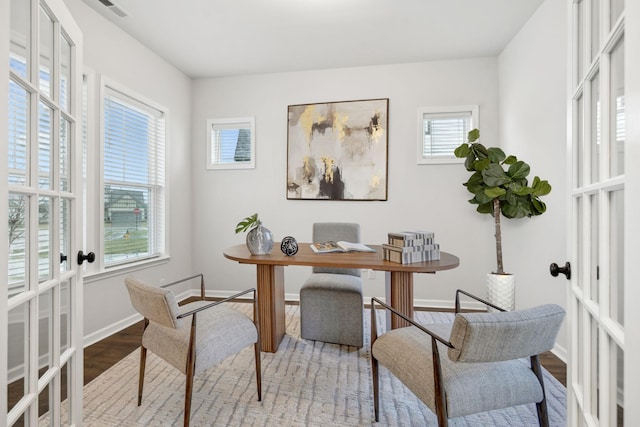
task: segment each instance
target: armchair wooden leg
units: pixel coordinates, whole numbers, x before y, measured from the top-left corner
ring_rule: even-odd
[[[140,349],[140,362],[139,379],[138,396],[138,400],[137,405],[140,406],[142,398],[144,381],[147,350],[145,347],[141,346]]]
[[[374,411],[375,421],[378,422],[379,420],[379,365],[378,360],[371,356],[372,366],[373,391],[374,399]]]
[[[186,386],[185,401],[184,427],[188,427],[190,422],[190,415],[191,405],[193,386],[193,382],[194,378],[193,374],[186,374]]]
[[[257,387],[258,401],[261,401],[262,386],[261,383],[261,358],[260,341],[259,338],[254,346],[255,352],[255,359],[256,379]]]

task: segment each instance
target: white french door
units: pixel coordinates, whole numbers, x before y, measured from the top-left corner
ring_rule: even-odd
[[[624,232],[634,228],[630,207],[638,208],[638,184],[629,178],[633,154],[638,161],[637,134],[629,141],[627,133],[631,121],[640,119],[630,115],[627,106],[638,111],[638,93],[628,93],[627,83],[631,77],[625,74],[628,60],[638,61],[639,53],[637,40],[628,40],[628,28],[633,26],[635,35],[640,24],[637,15],[631,20],[626,20],[625,0],[570,0],[570,31],[569,44],[571,48],[570,91],[571,118],[569,131],[572,163],[568,182],[571,186],[571,247],[572,272],[568,300],[568,316],[571,332],[567,382],[569,426],[618,426],[637,422],[640,411],[634,405],[638,400],[636,369],[630,367],[637,363],[639,335],[634,324],[629,322],[638,320],[636,303],[629,297],[638,293],[632,287],[630,270],[640,247],[637,237]]]
[[[0,294],[1,357],[0,376],[3,381],[0,408],[0,425],[82,425],[83,341],[82,280],[75,254],[79,251],[82,237],[81,192],[82,188],[81,167],[81,76],[82,60],[81,33],[62,0],[9,0],[8,24],[0,30],[9,41],[9,51],[3,62],[9,66],[8,97],[2,96],[3,102],[8,101],[7,118],[0,122],[4,166],[0,177],[7,183],[1,187],[4,191],[8,226],[8,247],[2,273],[7,279]]]

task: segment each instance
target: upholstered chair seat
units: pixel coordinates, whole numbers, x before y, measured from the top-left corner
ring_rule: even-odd
[[[541,427],[549,424],[542,373],[538,355],[553,348],[556,336],[565,314],[563,309],[557,305],[549,304],[523,310],[469,313],[459,313],[459,293],[490,305],[485,301],[459,290],[456,296],[456,315],[453,324],[437,324],[421,325],[411,321],[412,326],[392,330],[378,336],[374,310],[372,310],[372,369],[374,389],[374,409],[376,422],[379,418],[379,404],[378,365],[382,364],[437,415],[440,426],[447,426],[448,419],[497,409],[526,404],[536,404]],[[373,297],[372,306],[377,303],[397,314],[391,307]]]
[[[363,299],[361,278],[359,269],[352,269],[321,267],[314,267],[310,276],[303,284],[300,293],[301,338],[358,347],[363,347]],[[313,242],[339,241],[360,242],[360,228],[358,224],[350,223],[313,223]]]
[[[155,287],[144,283],[133,277],[126,277],[125,282],[133,307],[144,316],[144,331],[142,336],[138,398],[138,405],[141,404],[143,389],[147,350],[152,352],[186,375],[184,425],[189,426],[194,376],[208,369],[230,356],[249,346],[254,344],[258,401],[261,400],[260,342],[257,321],[258,317],[255,289],[249,289],[222,300],[213,302],[204,300],[204,280],[202,275],[197,275],[160,287]],[[181,306],[178,305],[173,292],[165,287],[200,277],[201,283],[201,300]],[[253,292],[253,320],[247,316],[222,303],[241,297]]]

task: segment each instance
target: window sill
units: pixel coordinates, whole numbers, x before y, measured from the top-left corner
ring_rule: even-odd
[[[132,272],[165,264],[169,262],[171,258],[167,255],[140,261],[133,263],[111,267],[100,272],[90,273],[83,276],[83,283],[86,284],[109,278],[126,274]]]
[[[441,158],[423,159],[419,159],[417,162],[418,165],[422,165],[443,164],[460,164],[465,162],[465,158],[448,157],[446,158]]]

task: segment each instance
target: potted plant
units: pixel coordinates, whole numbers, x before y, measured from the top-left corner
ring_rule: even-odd
[[[262,255],[269,254],[273,247],[273,236],[270,230],[263,226],[261,220],[259,220],[257,212],[251,216],[245,218],[236,225],[235,234],[249,230],[246,237],[246,243],[249,250],[253,255]]]
[[[535,176],[530,185],[527,178],[530,172],[530,165],[512,155],[507,156],[500,148],[494,147],[487,148],[478,142],[480,135],[479,129],[473,129],[468,134],[468,141],[457,147],[454,153],[459,158],[465,158],[465,167],[471,174],[470,178],[463,184],[473,196],[468,202],[476,205],[479,213],[492,215],[494,219],[497,269],[488,276],[489,292],[489,300],[503,299],[497,305],[510,309],[514,309],[515,295],[515,276],[504,272],[502,255],[501,216],[508,218],[522,218],[540,215],[546,211],[546,206],[539,197],[549,194],[552,187],[548,182]],[[503,298],[498,295],[504,289]],[[492,289],[493,282],[499,283]]]

